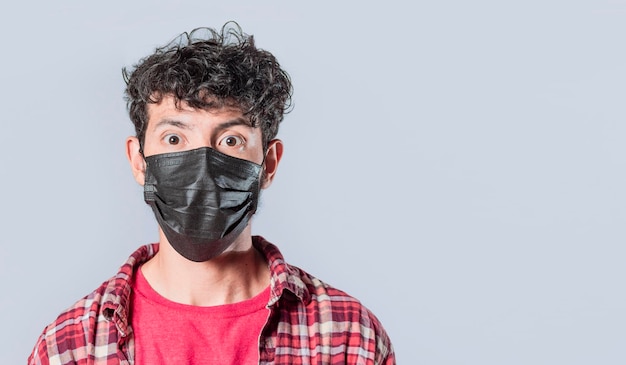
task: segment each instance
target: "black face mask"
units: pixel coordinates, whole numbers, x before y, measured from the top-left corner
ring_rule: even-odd
[[[163,232],[174,249],[180,254],[191,261],[202,262],[217,256],[230,246],[243,230],[256,210],[259,196],[261,165],[245,160],[226,155],[208,147],[186,151],[153,155],[145,158],[146,164],[144,191],[144,200],[150,205]]]

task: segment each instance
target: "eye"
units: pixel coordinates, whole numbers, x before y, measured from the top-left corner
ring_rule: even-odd
[[[165,138],[166,143],[170,145],[178,145],[180,142],[180,137],[176,135],[172,134],[168,135]]]
[[[243,139],[241,137],[229,135],[225,137],[221,140],[219,144],[231,147],[233,147],[244,144],[243,143]]]

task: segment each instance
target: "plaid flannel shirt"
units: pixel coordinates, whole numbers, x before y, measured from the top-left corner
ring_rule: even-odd
[[[395,354],[387,334],[376,317],[357,300],[315,278],[298,268],[287,264],[276,247],[257,235],[253,239],[254,246],[266,256],[271,274],[270,284],[271,292],[267,307],[271,312],[259,338],[259,364],[293,365],[298,364],[395,364]],[[134,341],[129,319],[132,276],[137,268],[152,257],[158,250],[158,244],[144,245],[133,253],[115,276],[63,313],[51,324],[45,328],[28,360],[28,364],[134,364]]]

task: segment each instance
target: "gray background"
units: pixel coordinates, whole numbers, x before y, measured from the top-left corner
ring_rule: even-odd
[[[254,230],[279,245],[289,261],[361,299],[383,322],[395,345],[400,364],[625,364],[626,325],[624,279],[625,197],[626,2],[622,0],[568,1],[412,1],[379,2],[279,1],[255,2],[168,1],[160,6],[148,1],[110,1],[97,4],[83,1],[15,2],[1,11],[0,101],[3,136],[0,146],[2,205],[0,260],[0,348],[0,364],[24,363],[41,330],[65,308],[109,278],[135,247],[156,240],[156,226],[125,161],[124,138],[132,133],[123,102],[121,70],[183,31],[205,25],[218,27],[231,18],[256,37],[258,45],[273,52],[294,79],[296,108],[287,117],[279,134],[287,148],[275,184],[266,192]]]

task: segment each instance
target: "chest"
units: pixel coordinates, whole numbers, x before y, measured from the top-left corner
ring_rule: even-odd
[[[144,296],[138,293],[132,301],[131,325],[133,329],[134,351],[135,364],[187,364],[191,365],[202,364],[238,364],[247,365],[258,364],[258,352],[259,334],[267,322],[269,311],[265,306],[266,300],[252,301],[212,307],[200,307],[167,302]]]

